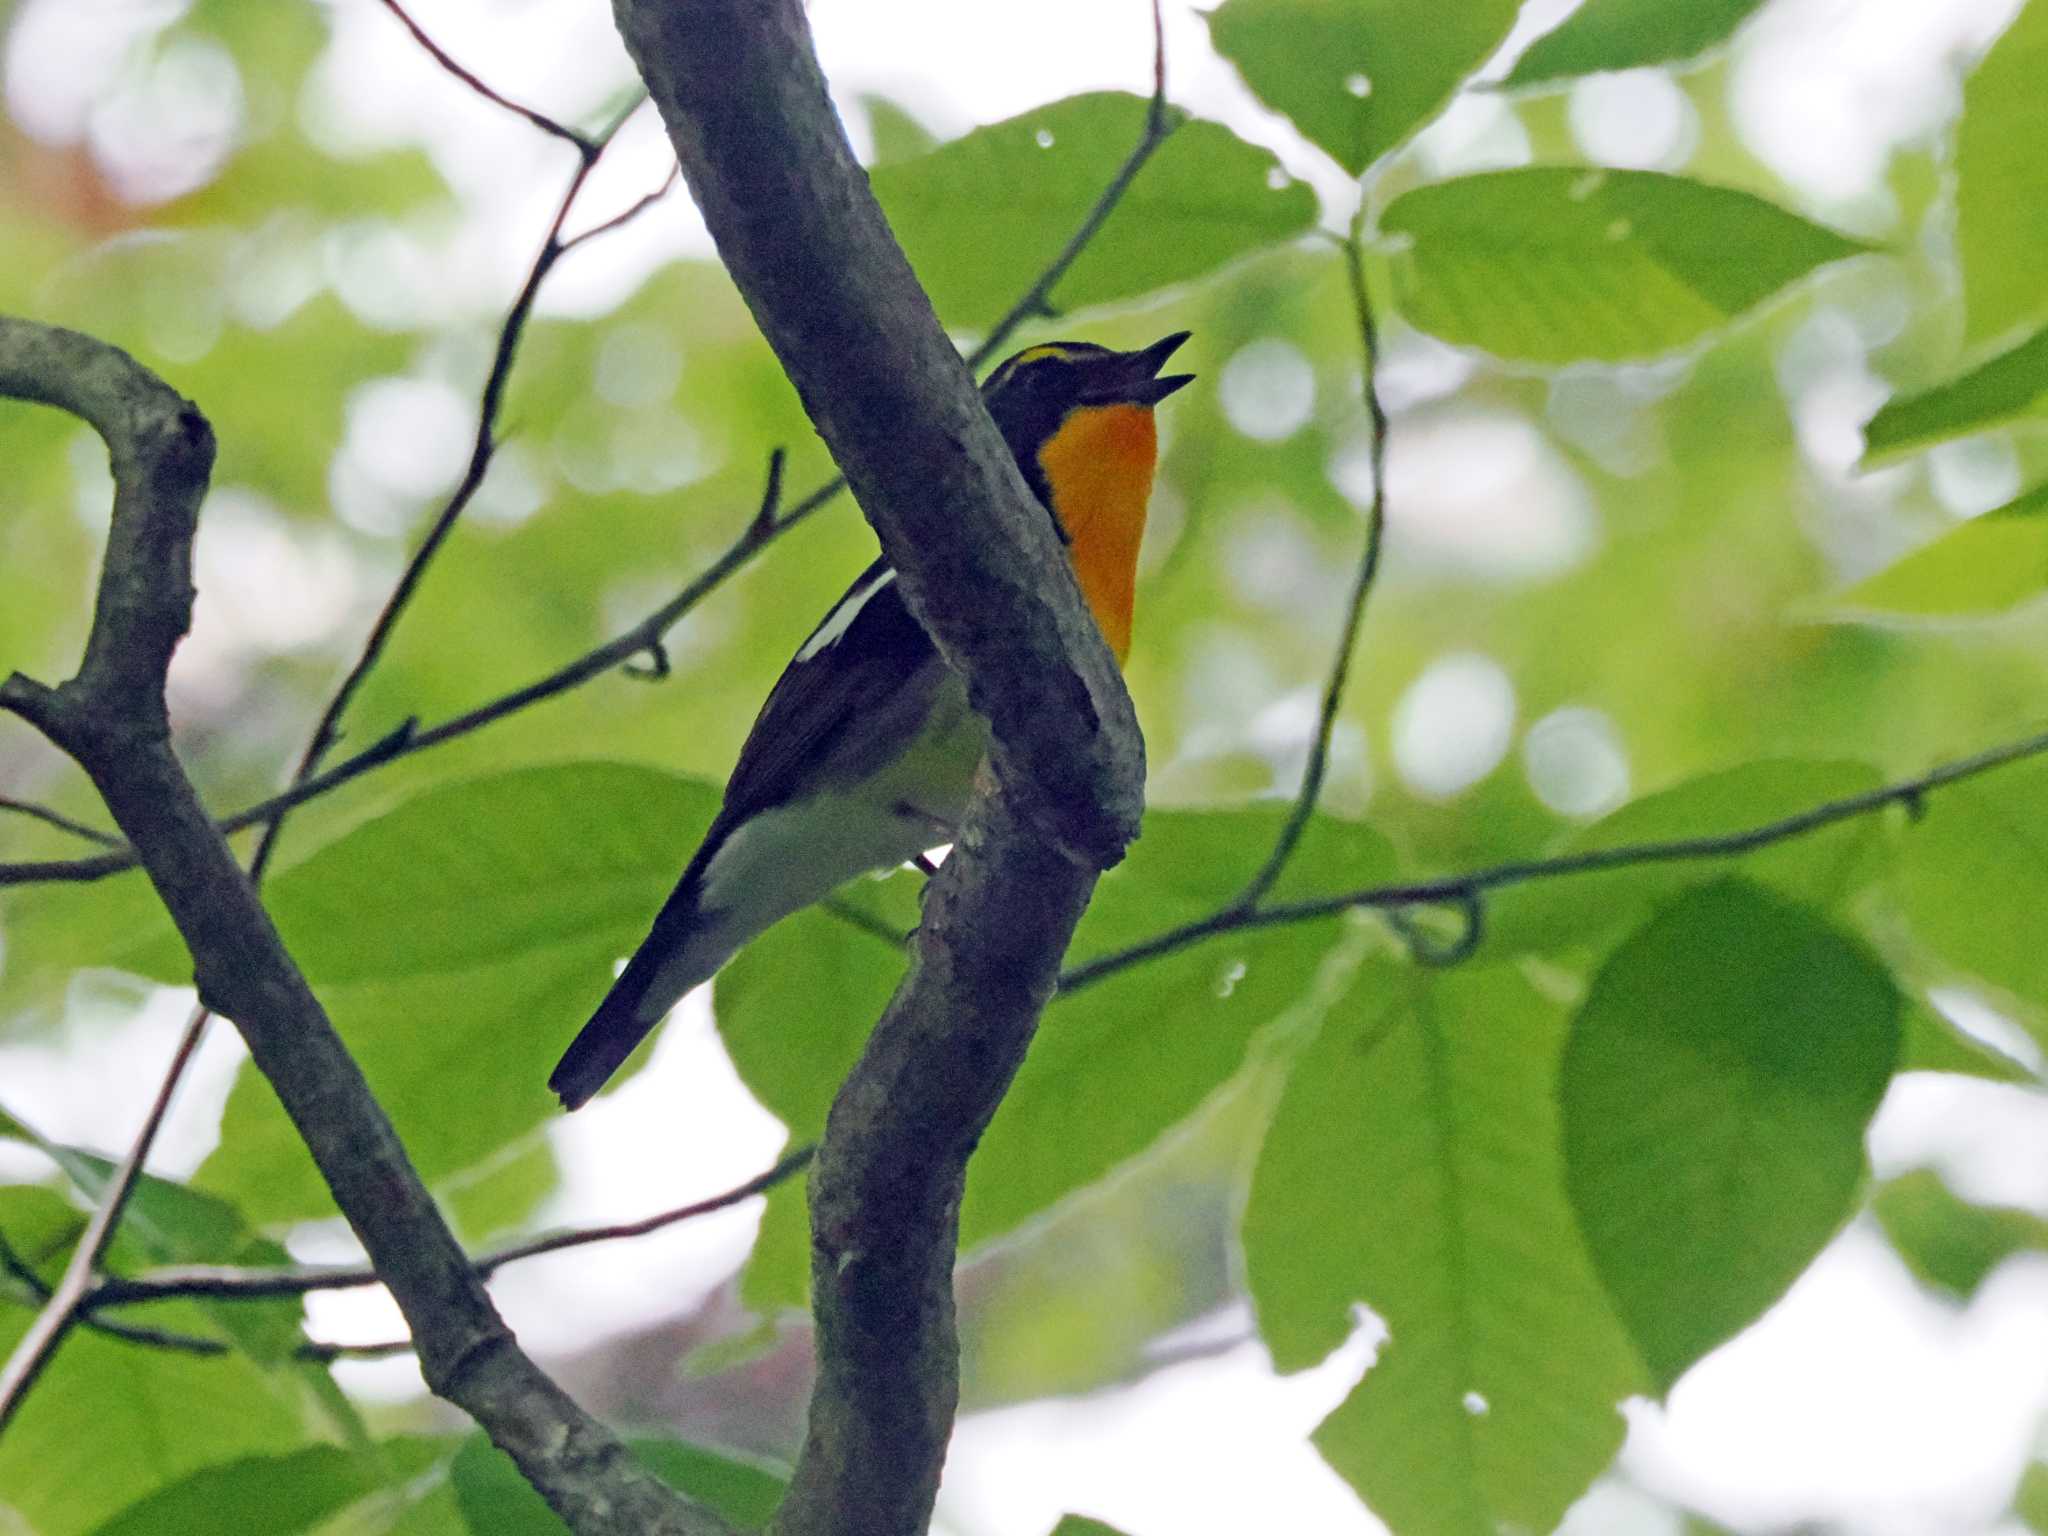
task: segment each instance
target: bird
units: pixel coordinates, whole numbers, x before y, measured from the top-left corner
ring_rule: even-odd
[[[965,689],[902,599],[894,567],[880,557],[860,574],[802,642],[769,694],[739,753],[719,811],[643,940],[557,1064],[548,1083],[569,1111],[589,1101],[680,999],[759,933],[863,873],[922,860],[926,851],[950,841],[990,738]],[[999,364],[982,386],[984,404],[1064,544],[1085,600],[1120,666],[1129,652],[1136,563],[1154,478],[1158,445],[1152,408],[1195,377],[1160,371],[1191,333],[1182,330],[1134,352],[1073,340],[1030,345]]]

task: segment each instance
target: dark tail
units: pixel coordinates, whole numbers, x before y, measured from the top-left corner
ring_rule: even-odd
[[[648,935],[557,1064],[547,1084],[567,1110],[576,1110],[596,1094],[687,990],[709,977],[730,951],[706,942],[713,939],[699,909],[701,853],[661,908]]]

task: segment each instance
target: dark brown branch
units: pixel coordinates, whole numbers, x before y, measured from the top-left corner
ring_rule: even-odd
[[[1230,910],[1248,912],[1256,908],[1283,873],[1317,807],[1325,778],[1331,744],[1368,598],[1378,573],[1385,526],[1385,463],[1389,426],[1377,389],[1376,375],[1379,347],[1375,320],[1365,279],[1361,229],[1355,225],[1343,248],[1360,339],[1362,358],[1362,391],[1369,418],[1370,500],[1362,549],[1333,660],[1322,695],[1318,723],[1299,793],[1265,863],[1232,904]]]
[[[601,149],[600,142],[537,111],[507,98],[454,59],[432,39],[396,0],[382,0],[383,4],[400,22],[419,45],[446,71],[482,98],[522,118],[543,132],[573,145],[586,164],[596,159]]]
[[[43,805],[9,796],[0,796],[0,810],[30,817],[72,835],[103,847],[114,848],[122,846],[119,839],[113,835],[79,822]]]
[[[672,165],[659,186],[635,201],[620,212],[564,240],[561,245],[564,253],[620,228],[631,222],[663,198],[680,180],[680,169]]]
[[[1912,813],[1932,791],[2048,752],[2048,731],[1940,765],[1928,772],[1731,833],[1630,844],[1545,859],[1510,861],[1459,874],[1372,886],[1245,911],[1228,909],[1163,932],[1128,948],[1107,954],[1066,971],[1059,980],[1062,992],[1076,991],[1133,966],[1225,933],[1316,920],[1349,910],[1393,910],[1423,906],[1449,906],[1460,910],[1468,927],[1449,952],[1430,956],[1437,963],[1450,963],[1475,949],[1483,922],[1483,898],[1490,892],[1512,886],[1624,868],[1735,857],[1897,805]]]
[[[0,319],[0,394],[61,405],[93,424],[109,442],[117,492],[93,626],[78,675],[53,689],[16,674],[0,685],[0,704],[27,718],[80,763],[135,849],[192,954],[200,1002],[234,1020],[418,1340],[422,1373],[434,1391],[470,1412],[572,1528],[585,1536],[697,1536],[726,1527],[665,1489],[521,1353],[405,1154],[395,1132],[296,966],[171,750],[163,690],[170,653],[190,622],[190,548],[212,458],[212,434],[198,411],[119,350],[69,332]]]
[[[357,659],[331,697],[314,730],[293,777],[295,786],[311,779],[338,738],[342,719],[364,680],[377,665],[398,622],[416,594],[424,575],[486,477],[497,446],[496,427],[519,343],[543,281],[569,247],[561,233],[585,183],[625,118],[622,114],[600,139],[572,136],[580,151],[579,162],[559,201],[539,251],[500,327],[481,395],[477,423],[464,473],[430,524],[372,626]],[[252,875],[260,881],[276,839],[275,834],[284,810],[280,808],[252,862]],[[384,1],[411,28],[413,23],[394,0]],[[423,44],[448,62],[414,27]]]
[[[303,1295],[319,1291],[356,1288],[381,1283],[375,1269],[359,1266],[311,1267],[287,1270],[269,1270],[224,1266],[181,1266],[156,1270],[131,1278],[106,1277],[87,1295],[86,1306],[92,1309],[184,1297],[247,1300]],[[534,1257],[598,1243],[638,1237],[739,1204],[788,1180],[808,1165],[815,1149],[807,1144],[793,1150],[765,1172],[723,1193],[630,1222],[569,1230],[523,1241],[475,1258],[471,1266],[478,1279],[488,1281],[504,1266]]]
[[[224,1340],[102,1317],[80,1314],[76,1324],[89,1331],[137,1346],[208,1358],[223,1358],[238,1353],[234,1345]],[[324,1363],[343,1358],[380,1358],[412,1352],[411,1340],[355,1344],[308,1341],[294,1348],[294,1358]],[[56,1292],[16,1251],[0,1231],[0,1270],[13,1277],[30,1304],[48,1304]]]

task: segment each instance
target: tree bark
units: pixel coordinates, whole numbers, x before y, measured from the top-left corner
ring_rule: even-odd
[[[1142,804],[1143,745],[1123,682],[1079,593],[1046,511],[1031,495],[885,222],[830,104],[798,0],[614,0],[621,30],[668,128],[689,187],[733,277],[878,534],[911,606],[992,726],[991,762],[952,853],[930,887],[908,974],[835,1102],[810,1180],[818,1379],[792,1490],[771,1528],[781,1536],[913,1536],[927,1527],[958,1399],[952,1279],[965,1165],[1023,1057],[1093,883],[1136,833]]]
[[[0,683],[0,705],[28,719],[81,764],[133,846],[192,954],[200,1000],[236,1024],[407,1320],[428,1386],[470,1413],[579,1536],[724,1536],[725,1523],[670,1491],[556,1386],[519,1348],[409,1161],[391,1125],[289,954],[172,750],[164,687],[170,656],[190,621],[192,543],[215,452],[212,432],[198,409],[119,349],[77,333],[0,316],[0,396],[49,403],[86,419],[108,443],[116,485],[115,506],[90,636],[77,676],[53,689],[17,673]]]

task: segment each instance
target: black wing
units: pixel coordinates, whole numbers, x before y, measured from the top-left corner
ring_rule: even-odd
[[[946,677],[945,663],[901,599],[893,568],[880,558],[863,572],[797,651],[769,695],[742,748],[727,788],[717,830],[728,829],[761,811],[797,798],[816,786],[856,776],[895,755],[922,723],[930,698]]]

